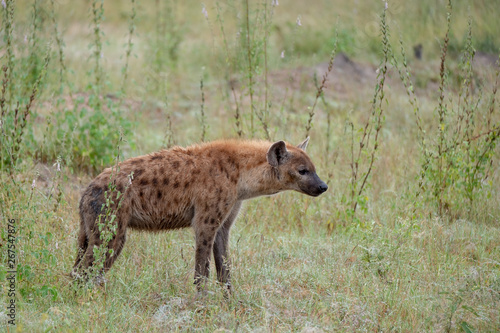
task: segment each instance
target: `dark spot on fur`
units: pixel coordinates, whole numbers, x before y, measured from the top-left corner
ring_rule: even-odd
[[[103,191],[104,190],[100,187],[96,185],[94,185],[91,191],[92,197],[96,199],[100,197]]]
[[[159,173],[161,174],[165,173],[165,170],[163,166],[162,165],[159,169]]]
[[[210,223],[211,224],[215,224],[216,222],[217,221],[213,218],[211,218]]]
[[[161,199],[162,195],[162,194],[161,190],[158,190],[157,194],[157,198],[160,199]]]
[[[163,180],[163,185],[168,185],[169,184],[169,180],[166,176]]]
[[[185,190],[189,187],[190,183],[189,182],[185,182],[184,187]]]
[[[140,185],[144,185],[142,186],[148,185],[149,182],[147,178],[142,178],[140,181]]]
[[[135,178],[139,177],[144,171],[145,170],[140,168],[136,170],[135,169],[133,176]]]
[[[206,246],[208,245],[208,243],[206,239],[203,240],[203,245]]]
[[[151,157],[152,162],[154,160],[160,160],[164,158],[163,155],[155,155]]]
[[[90,203],[90,205],[94,212],[96,216],[100,214],[102,210],[102,203],[100,201],[96,200],[92,200]]]
[[[117,186],[117,190],[121,193],[123,194],[124,192],[124,188],[123,184],[119,183]]]
[[[156,186],[157,184],[158,186],[158,180],[156,177],[152,179],[152,184]]]
[[[194,165],[194,163],[192,159],[187,159],[186,161],[186,165]]]
[[[140,191],[139,194],[140,197],[143,197],[144,195],[143,191]]]
[[[193,176],[194,175],[200,174],[201,171],[198,169],[194,169],[192,172]]]
[[[174,188],[178,188],[180,184],[179,183],[177,180],[173,185]]]
[[[175,169],[178,169],[180,165],[179,161],[176,161],[172,163],[172,167]]]
[[[236,165],[234,158],[232,156],[228,156],[227,161],[227,163],[233,167],[237,166]]]

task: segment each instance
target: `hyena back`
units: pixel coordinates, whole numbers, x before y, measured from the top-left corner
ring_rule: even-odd
[[[114,184],[115,189],[123,194],[120,204],[115,199],[116,233],[106,246],[114,251],[105,257],[103,273],[108,270],[119,255],[125,243],[127,228],[141,230],[156,231],[189,227],[193,227],[196,241],[195,264],[195,282],[201,290],[202,283],[209,275],[210,257],[213,250],[218,280],[230,289],[229,278],[228,241],[230,229],[239,212],[242,201],[258,196],[275,194],[287,190],[293,190],[312,196],[318,196],[329,188],[317,175],[313,164],[305,151],[308,139],[296,147],[280,141],[274,143],[262,141],[219,141],[183,148],[179,147],[129,159],[119,164],[117,170],[108,168],[95,178],[83,193],[80,203],[81,224],[78,239],[78,252],[72,275],[84,277],[94,262],[94,247],[101,244],[98,222],[105,206],[106,199],[105,192],[109,190],[110,183]]]

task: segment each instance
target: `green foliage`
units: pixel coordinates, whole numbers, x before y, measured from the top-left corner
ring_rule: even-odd
[[[377,16],[385,3],[369,1],[349,2],[335,1],[327,7],[301,1],[279,2],[226,1],[202,7],[192,2],[145,0],[125,2],[7,1],[2,9],[1,73],[0,216],[18,220],[16,274],[18,331],[283,331],[495,331],[498,326],[500,279],[498,153],[499,121],[497,89],[500,69],[477,62],[493,57],[478,52],[498,52],[496,1],[488,0],[469,7],[465,0],[454,0],[454,17],[444,15],[445,8],[429,0],[403,3],[390,1],[382,17]],[[317,199],[290,192],[249,202],[232,230],[230,242],[235,295],[225,300],[212,272],[204,298],[199,298],[193,285],[193,238],[190,229],[161,234],[128,232],[125,251],[108,274],[106,287],[77,288],[67,277],[74,261],[79,224],[78,205],[82,189],[98,171],[110,166],[118,173],[118,160],[149,152],[176,143],[189,144],[212,137],[258,137],[300,142],[306,132],[312,139],[307,151],[330,190]],[[90,273],[98,283],[106,258],[112,254],[105,245],[115,236],[117,211],[125,194],[118,191],[111,176],[99,224],[102,245],[95,248],[96,266]],[[388,25],[404,39],[424,44],[424,59],[393,55]],[[7,231],[0,227],[0,283],[5,291],[8,268]],[[434,49],[435,33],[448,29],[439,60]],[[338,51],[349,55],[349,65],[332,66]],[[406,112],[409,106],[393,69],[398,69],[414,113]],[[14,329],[1,320],[0,331]],[[477,19],[466,22],[466,12]],[[6,305],[5,292],[0,299]]]
[[[96,171],[113,163],[114,144],[119,138],[119,128],[123,131],[124,135],[128,136],[132,127],[132,121],[124,117],[123,112],[124,107],[123,99],[119,99],[110,94],[104,95],[105,83],[107,82],[106,75],[101,63],[104,34],[101,29],[101,25],[104,18],[103,2],[93,1],[91,15],[93,26],[93,41],[89,46],[91,53],[91,59],[94,63],[93,68],[88,70],[87,75],[89,79],[85,94],[70,94],[69,99],[61,94],[56,104],[57,111],[51,116],[43,133],[44,139],[43,145],[37,144],[37,139],[32,135],[29,145],[39,159],[43,161],[53,161],[59,156],[64,156],[65,164],[74,169],[88,169]],[[126,46],[126,60],[123,70],[122,91],[118,94],[122,94],[126,83],[129,59],[132,49],[133,23],[135,7],[132,7],[132,12],[128,42]],[[59,94],[64,93],[64,85],[71,89],[71,84],[64,81],[65,73],[63,41],[59,35],[56,39],[59,51],[59,58],[61,87]]]
[[[355,31],[342,27],[342,28],[323,31],[324,30],[319,31],[309,27],[304,27],[300,34],[300,38],[295,39],[294,50],[286,50],[290,53],[295,51],[303,57],[313,56],[313,55],[319,58],[323,58],[330,55],[332,49],[336,47],[338,53],[343,53],[349,56],[356,56],[357,52],[360,47],[357,43]],[[291,44],[285,41],[287,45]]]
[[[11,1],[6,1],[3,12],[3,21],[4,41],[6,45],[6,63],[2,67],[2,79],[0,103],[0,156],[1,170],[12,173],[23,156],[23,150],[26,137],[30,135],[31,128],[28,124],[33,115],[34,100],[39,96],[39,90],[42,89],[50,58],[50,47],[43,53],[39,45],[37,34],[41,29],[38,3],[34,2],[33,7],[31,31],[27,52],[20,51],[16,52],[13,44],[16,42],[13,28],[14,24],[15,3]]]
[[[271,48],[269,44],[274,13],[276,5],[265,2],[252,7],[250,1],[243,1],[241,6],[232,8],[232,12],[236,17],[237,27],[239,31],[234,42],[226,37],[224,22],[221,13],[223,9],[217,3],[217,21],[222,35],[223,49],[223,54],[219,59],[225,60],[219,66],[223,68],[224,79],[230,81],[235,76],[241,79],[243,83],[239,96],[249,96],[249,105],[245,105],[238,101],[236,89],[231,86],[235,107],[235,125],[239,137],[244,136],[244,131],[249,132],[249,137],[256,137],[257,129],[255,117],[260,121],[263,136],[270,141],[271,135],[269,126],[270,112],[270,107],[273,103],[270,99],[270,88],[268,82],[268,53]],[[259,95],[265,96],[260,104],[255,97]],[[247,117],[242,117],[241,112],[247,108]]]
[[[114,142],[118,141],[120,135],[118,129],[122,129],[127,136],[129,134],[132,124],[128,119],[124,118],[116,100],[106,98],[105,100],[107,105],[100,110],[97,104],[93,99],[98,98],[94,96],[88,96],[88,104],[85,104],[85,98],[82,96],[76,98],[73,109],[66,109],[61,113],[56,114],[56,144],[64,149],[61,153],[68,156],[74,167],[81,168],[90,168],[93,170],[98,170],[113,163],[114,159],[112,154],[115,150],[115,146]]]
[[[154,15],[154,28],[153,32],[147,35],[148,46],[146,55],[149,60],[146,64],[144,71],[147,77],[148,90],[162,100],[165,94],[167,89],[171,84],[167,78],[170,71],[174,71],[178,65],[180,44],[184,41],[185,37],[186,29],[182,22],[177,14],[177,1],[170,0],[166,1],[155,1],[154,6],[155,10]]]
[[[495,37],[492,33],[488,33],[483,36],[483,37],[475,39],[475,47],[478,51],[491,54],[499,54],[500,52],[500,47],[497,42]]]
[[[485,184],[490,174],[490,169],[497,141],[500,135],[500,123],[494,121],[496,94],[498,83],[499,70],[497,66],[494,84],[487,103],[482,103],[484,87],[474,79],[473,62],[475,51],[472,42],[472,21],[469,17],[469,29],[462,56],[457,80],[459,92],[458,98],[447,97],[448,71],[446,65],[451,22],[451,1],[448,5],[449,11],[447,17],[447,31],[443,43],[440,68],[440,79],[438,104],[435,110],[437,121],[429,132],[423,129],[419,106],[411,82],[403,49],[403,64],[406,69],[406,74],[400,73],[402,79],[414,108],[416,124],[419,131],[419,136],[422,159],[419,193],[431,200],[436,207],[439,215],[460,213],[465,198],[468,203],[467,211],[471,211],[474,202],[486,191],[491,191],[491,187]],[[474,94],[475,89],[479,90],[481,94]]]
[[[380,142],[380,134],[385,121],[384,110],[387,101],[385,95],[384,87],[390,58],[392,53],[391,46],[389,42],[389,29],[386,18],[386,14],[387,8],[385,8],[381,16],[381,20],[380,27],[382,39],[382,54],[383,58],[380,66],[377,72],[377,81],[371,105],[370,113],[366,122],[361,128],[355,129],[353,122],[348,121],[346,125],[346,132],[350,131],[350,165],[351,173],[348,185],[347,185],[349,193],[344,195],[341,200],[348,205],[345,210],[345,218],[359,223],[356,214],[358,207],[366,213],[368,198],[365,193],[371,185],[370,179]]]

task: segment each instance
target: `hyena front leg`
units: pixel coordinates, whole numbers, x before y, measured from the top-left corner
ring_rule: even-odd
[[[195,263],[195,284],[197,285],[198,291],[203,291],[205,286],[204,286],[209,276],[210,260],[213,247],[216,236],[219,229],[228,216],[233,205],[227,205],[228,208],[222,210],[218,203],[216,203],[207,205],[213,209],[209,211],[200,211],[195,214],[193,223],[195,231],[196,244]]]
[[[230,278],[230,261],[229,257],[227,253],[229,238],[229,233],[230,229],[238,214],[241,207],[241,201],[238,201],[233,207],[230,213],[218,231],[214,242],[213,249],[215,264],[217,272],[217,277],[219,282],[227,286],[228,291],[231,291]]]

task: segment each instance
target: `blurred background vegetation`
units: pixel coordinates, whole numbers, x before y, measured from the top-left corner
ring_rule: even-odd
[[[19,331],[161,330],[326,331],[380,330],[413,331],[494,331],[499,328],[500,261],[500,168],[497,141],[500,136],[498,96],[500,36],[498,0],[471,1],[289,0],[260,1],[88,0],[2,0],[1,73],[1,180],[0,201],[2,220],[18,217],[18,280]],[[291,193],[250,201],[236,226],[231,241],[236,298],[224,302],[218,289],[204,301],[197,301],[192,281],[192,235],[187,231],[157,235],[133,233],[104,289],[76,290],[67,277],[76,251],[79,192],[104,168],[115,163],[117,152],[122,159],[173,146],[234,137],[300,142],[310,134],[308,151],[330,190],[317,200]],[[1,245],[0,282],[5,289],[7,253]],[[2,245],[8,238],[1,229]]]

